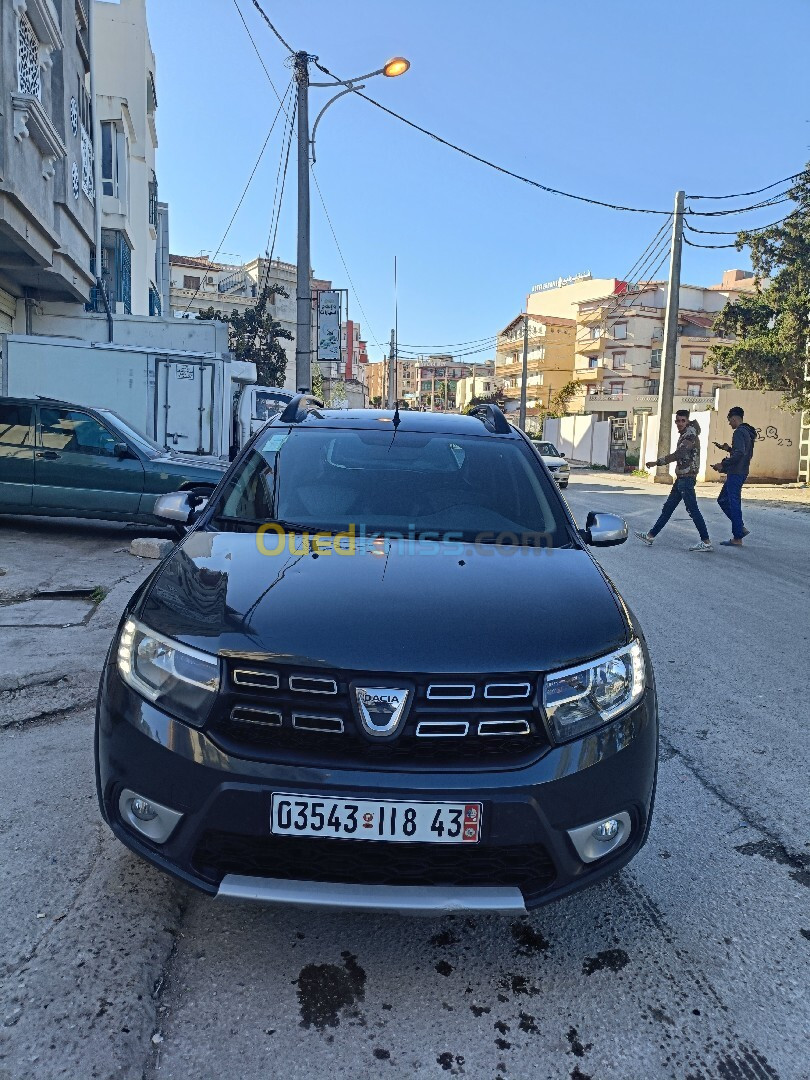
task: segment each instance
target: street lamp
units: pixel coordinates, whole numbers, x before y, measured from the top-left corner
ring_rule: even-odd
[[[298,181],[298,233],[297,256],[297,322],[295,367],[296,387],[300,392],[309,389],[311,381],[312,343],[311,336],[312,302],[310,271],[310,202],[309,171],[310,159],[315,162],[315,138],[318,125],[326,110],[339,98],[364,87],[365,81],[380,74],[393,78],[405,73],[410,67],[409,61],[403,57],[393,57],[382,67],[369,73],[346,80],[335,78],[325,82],[309,82],[309,63],[318,59],[301,50],[294,56],[294,69],[297,86],[298,140],[297,147]],[[308,94],[310,86],[323,87],[344,87],[327,101],[317,116],[310,135],[309,125]]]

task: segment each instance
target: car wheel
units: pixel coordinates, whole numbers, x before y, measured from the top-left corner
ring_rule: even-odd
[[[563,489],[567,488],[568,485],[568,481],[561,481],[559,482],[559,486],[562,490]]]

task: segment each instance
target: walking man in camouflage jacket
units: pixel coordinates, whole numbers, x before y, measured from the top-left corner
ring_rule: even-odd
[[[654,526],[647,532],[636,532],[636,536],[646,545],[651,546],[655,538],[666,524],[682,500],[699,533],[699,542],[689,547],[689,551],[709,552],[713,551],[707,528],[696,499],[696,481],[700,466],[700,425],[696,419],[690,419],[688,410],[678,410],[675,417],[675,423],[679,433],[679,439],[674,453],[646,464],[648,468],[676,462],[676,479]]]

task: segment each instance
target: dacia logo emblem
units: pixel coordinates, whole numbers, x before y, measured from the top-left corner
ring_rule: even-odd
[[[373,737],[386,737],[395,734],[404,717],[410,694],[410,690],[398,688],[355,686],[355,695],[360,722],[365,733]]]

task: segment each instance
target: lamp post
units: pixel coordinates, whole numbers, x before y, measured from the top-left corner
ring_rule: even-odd
[[[310,198],[309,175],[310,157],[315,162],[315,138],[318,125],[327,108],[339,98],[364,87],[364,81],[381,74],[391,78],[406,73],[411,64],[404,57],[394,57],[378,70],[347,80],[334,79],[324,82],[311,82],[309,78],[309,62],[318,59],[301,50],[294,56],[294,71],[297,87],[298,142],[297,146],[298,200],[297,280],[296,285],[297,317],[295,373],[296,388],[300,391],[309,390],[311,383],[312,342],[312,311],[310,237]],[[321,87],[343,86],[320,110],[310,134],[308,100],[310,86]]]

